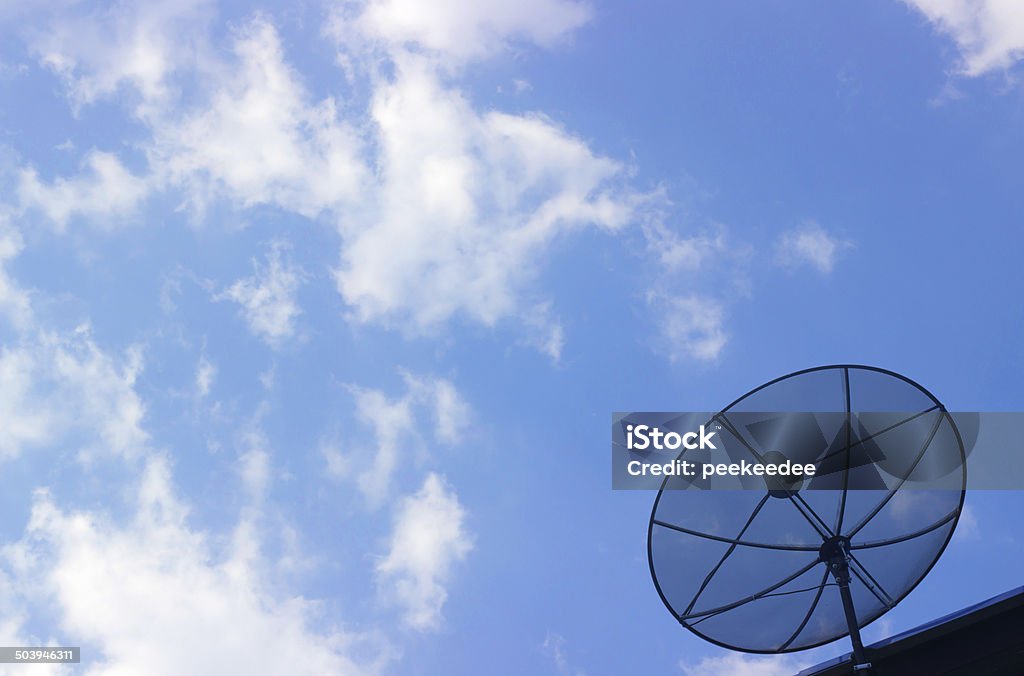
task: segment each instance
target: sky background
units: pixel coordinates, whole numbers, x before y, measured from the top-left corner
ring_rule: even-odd
[[[663,608],[647,572],[646,527],[654,493],[611,491],[607,423],[616,410],[716,410],[766,380],[809,366],[847,361],[882,366],[916,379],[953,410],[1024,410],[1021,291],[1024,114],[1024,8],[994,0],[744,3],[404,0],[272,4],[0,2],[0,497],[0,645],[82,645],[82,673],[535,674],[783,674],[847,651],[845,641],[778,659],[727,653],[683,631]],[[1017,492],[972,493],[954,540],[932,573],[902,604],[865,631],[875,641],[1020,585],[1024,498]]]

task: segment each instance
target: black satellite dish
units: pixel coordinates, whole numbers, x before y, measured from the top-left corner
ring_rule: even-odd
[[[721,426],[718,434],[763,463],[770,452],[817,465],[820,474],[808,482],[765,481],[763,490],[695,490],[692,481],[666,476],[654,504],[648,530],[648,558],[653,581],[664,604],[683,626],[706,640],[725,648],[754,653],[785,653],[816,647],[850,635],[855,671],[869,668],[859,631],[899,603],[926,576],[948,544],[961,514],[966,486],[966,464],[962,438],[946,408],[924,387],[894,372],[868,366],[836,365],[799,371],[764,384],[734,401],[710,421]],[[792,413],[745,425],[732,421],[755,412]],[[875,420],[874,429],[866,429],[862,419]],[[685,450],[677,458],[695,457]]]

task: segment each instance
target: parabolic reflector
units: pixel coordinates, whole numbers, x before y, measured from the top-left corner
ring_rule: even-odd
[[[965,449],[955,424],[941,403],[920,385],[898,374],[873,367],[839,364],[797,372],[767,383],[734,401],[714,418],[730,447],[761,461],[770,454],[817,465],[817,476],[797,482],[766,482],[763,490],[693,490],[678,477],[666,477],[655,501],[648,529],[648,558],[653,581],[665,605],[682,625],[706,640],[727,648],[756,653],[791,652],[815,647],[853,633],[857,646],[859,630],[899,603],[924,578],[947,546],[961,513],[966,485]],[[841,560],[850,593],[845,605],[837,583],[836,556]]]

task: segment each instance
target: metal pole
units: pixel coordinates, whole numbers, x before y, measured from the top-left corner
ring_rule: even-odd
[[[850,589],[849,548],[849,542],[847,538],[840,536],[835,536],[824,543],[819,552],[820,558],[828,567],[839,588],[846,620],[853,649],[853,672],[862,672],[869,675],[872,665],[867,659],[859,630],[859,626]]]
[[[866,658],[857,620],[849,585],[848,568],[846,574],[842,579],[837,578],[845,615],[848,626],[853,652],[854,672],[862,671],[868,674],[871,665]]]

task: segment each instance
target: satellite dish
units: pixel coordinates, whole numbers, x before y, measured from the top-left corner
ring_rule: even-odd
[[[752,653],[785,653],[813,648],[850,635],[856,670],[869,669],[859,630],[884,614],[909,594],[935,565],[953,534],[962,509],[966,485],[966,464],[962,438],[946,408],[925,388],[898,373],[868,366],[836,365],[803,370],[766,383],[735,400],[710,421],[723,427],[718,434],[739,444],[760,461],[770,452],[831,469],[809,482],[765,482],[764,490],[699,490],[679,477],[666,477],[654,503],[648,529],[648,559],[653,581],[665,606],[682,625],[704,639],[722,647]],[[780,425],[767,416],[763,425],[732,423],[756,412],[790,413]],[[866,430],[861,417],[877,421],[887,418],[891,423]],[[840,421],[823,430],[821,419]]]

